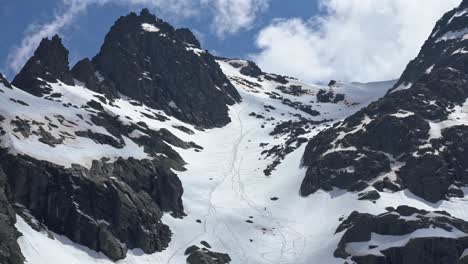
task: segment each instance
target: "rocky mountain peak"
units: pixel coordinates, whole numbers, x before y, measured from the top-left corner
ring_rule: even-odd
[[[143,9],[139,15],[132,13],[117,20],[107,35],[99,53],[92,61],[95,69],[104,80],[111,84],[115,92],[140,101],[152,107],[163,110],[167,113],[184,121],[203,127],[213,127],[222,126],[230,122],[227,105],[231,105],[241,100],[239,94],[221,70],[214,57],[206,51],[200,49],[200,43],[189,29],[175,29],[167,23],[155,17],[147,9]]]
[[[74,84],[72,76],[69,69],[68,51],[64,46],[61,39],[57,34],[50,39],[48,38],[43,38],[34,54],[26,63],[18,75],[13,80],[12,84],[20,88],[37,96],[40,96],[47,93],[47,88],[45,82],[54,82],[61,81],[72,86]]]
[[[148,8],[143,8],[140,12],[140,16],[145,18],[149,18],[150,19],[155,20],[157,19],[155,15],[151,14]]]

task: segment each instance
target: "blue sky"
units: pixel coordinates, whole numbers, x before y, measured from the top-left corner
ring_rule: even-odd
[[[255,45],[255,38],[261,28],[267,25],[275,18],[301,17],[306,19],[316,12],[318,5],[316,1],[304,0],[293,1],[289,4],[285,5],[283,0],[274,0],[269,3],[268,10],[259,14],[252,25],[241,33],[219,36],[212,30],[212,16],[207,11],[205,14],[186,17],[179,17],[175,14],[165,12],[153,7],[151,11],[176,27],[189,27],[197,33],[204,48],[222,56],[243,58],[259,50]],[[118,17],[126,14],[131,11],[136,11],[145,6],[144,4],[136,5],[108,4],[104,6],[94,6],[59,33],[63,36],[65,44],[70,51],[70,59],[72,63],[85,56],[92,57],[97,53],[105,35],[113,23]],[[2,70],[9,70],[7,64],[7,56],[21,40],[30,25],[47,23],[61,7],[63,1],[57,0],[43,0],[39,1],[23,0],[0,0],[0,14],[2,18],[0,25],[0,31],[6,33],[0,41],[0,61]]]
[[[3,34],[0,40],[0,71],[11,78],[33,51],[42,37],[57,33],[63,37],[65,44],[70,51],[70,59],[72,63],[84,57],[92,57],[97,53],[105,35],[115,20],[131,11],[138,11],[143,7],[147,7],[158,16],[177,27],[188,27],[194,30],[205,48],[218,55],[239,58],[248,58],[255,61],[266,71],[294,76],[310,82],[326,82],[330,79],[349,81],[377,81],[397,78],[409,60],[415,57],[420,47],[442,14],[458,5],[461,0],[285,0],[42,0],[38,1],[24,0],[0,0],[0,29]]]

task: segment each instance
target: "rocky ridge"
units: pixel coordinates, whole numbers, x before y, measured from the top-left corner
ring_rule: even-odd
[[[126,96],[194,125],[207,128],[223,126],[229,123],[228,106],[240,102],[241,99],[237,91],[226,78],[210,53],[201,49],[200,44],[189,29],[175,29],[170,25],[143,9],[139,15],[133,12],[117,20],[107,35],[99,53],[91,60],[87,58],[80,61],[70,70],[68,63],[68,51],[63,45],[59,37],[55,36],[51,39],[43,39],[33,56],[15,78],[11,84],[37,96],[51,95],[48,83],[60,81],[68,85],[82,84],[93,91],[104,94],[110,99]]]
[[[467,184],[465,159],[466,153],[465,135],[468,128],[466,114],[468,93],[467,56],[465,50],[468,44],[466,36],[468,1],[463,1],[460,6],[444,15],[439,21],[417,57],[411,61],[397,83],[385,96],[311,139],[308,144],[303,157],[303,164],[307,169],[300,191],[303,196],[313,196],[321,190],[333,195],[342,190],[359,194],[354,196],[363,204],[370,200],[375,204],[368,209],[373,212],[395,199],[403,199],[402,203],[418,204],[425,207],[437,208],[448,203],[463,204]],[[466,263],[467,222],[463,218],[457,218],[444,211],[429,211],[407,206],[400,206],[396,209],[387,207],[388,212],[382,214],[353,212],[341,224],[336,231],[336,236],[341,238],[334,255],[348,263]]]
[[[302,195],[309,195],[319,189],[330,190],[334,187],[350,190],[354,190],[361,180],[371,186],[384,179],[391,180],[400,190],[407,189],[432,203],[451,197],[454,193],[460,193],[456,189],[468,183],[465,176],[463,158],[465,149],[463,135],[467,127],[463,120],[463,111],[468,94],[467,86],[468,76],[464,62],[468,57],[461,51],[468,45],[462,34],[458,37],[450,37],[453,32],[461,32],[468,18],[459,14],[467,8],[465,0],[458,8],[445,15],[437,24],[436,28],[416,59],[409,64],[405,72],[395,86],[386,96],[312,139],[308,146],[303,159],[303,164],[309,168],[301,188]]]
[[[440,211],[431,212],[407,206],[401,206],[397,208],[388,208],[388,212],[378,215],[365,214],[354,212],[337,228],[336,233],[342,233],[342,237],[334,254],[337,257],[350,260],[359,264],[382,263],[420,264],[427,263],[466,263],[467,259],[464,253],[468,246],[468,222],[455,218],[446,212]]]

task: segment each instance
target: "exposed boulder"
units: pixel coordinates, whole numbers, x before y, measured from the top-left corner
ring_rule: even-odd
[[[229,255],[221,253],[213,252],[205,248],[206,249],[199,249],[195,251],[192,250],[196,249],[192,246],[189,251],[194,251],[188,256],[187,259],[187,264],[227,264],[231,262],[231,259]]]
[[[240,73],[247,76],[254,77],[258,77],[264,73],[262,71],[254,62],[250,61],[245,61],[248,63],[240,69]]]
[[[380,199],[381,196],[380,195],[378,191],[374,190],[368,192],[360,194],[359,196],[359,200],[367,200],[374,201]]]
[[[220,57],[217,58],[217,59],[226,61],[227,62],[232,66],[235,68],[239,69],[239,72],[244,75],[255,78],[257,78],[264,74],[257,64],[252,61],[246,60],[237,60]]]

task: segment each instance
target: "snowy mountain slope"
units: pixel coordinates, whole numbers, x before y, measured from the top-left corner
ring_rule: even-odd
[[[368,84],[331,82],[327,85],[310,85],[290,77],[264,73],[254,62],[214,57],[202,49],[193,34],[188,29],[176,29],[143,10],[139,15],[132,13],[118,20],[109,33],[99,54],[93,60],[85,59],[69,70],[67,52],[59,37],[44,40],[11,86],[0,74],[0,261],[12,264],[30,263],[121,263],[125,264],[162,263],[216,264],[239,263],[465,263],[468,249],[468,211],[466,199],[466,133],[467,86],[464,24],[467,0],[443,17],[416,59],[410,64],[400,80]]]
[[[400,204],[430,211],[442,210],[459,218],[462,226],[466,226],[466,203],[465,199],[466,183],[466,106],[467,94],[466,55],[462,51],[467,45],[465,28],[467,20],[466,11],[468,1],[463,1],[460,6],[447,14],[438,22],[434,31],[415,60],[410,63],[401,78],[388,94],[350,117],[312,138],[307,147],[303,158],[307,171],[301,187],[301,194],[307,196],[323,191],[333,192],[339,189],[358,194],[363,203],[375,202],[375,207],[385,208],[403,196],[411,199],[400,200]],[[392,216],[374,227],[370,224],[380,221],[380,214],[359,209],[349,221],[360,227],[353,228],[351,224],[340,230],[344,234],[334,256],[358,263],[466,263],[466,230],[431,221],[422,216],[405,215],[414,218],[408,220],[412,228],[404,228],[398,217]],[[352,246],[361,243],[358,250]],[[439,237],[451,238],[445,240]]]
[[[200,153],[191,148],[184,149],[173,146],[187,164],[184,172],[177,172],[184,188],[183,203],[186,217],[178,220],[166,213],[161,220],[173,230],[172,240],[165,251],[143,256],[139,250],[130,251],[122,263],[141,263],[152,262],[183,263],[187,257],[183,254],[188,247],[207,241],[215,251],[228,253],[234,263],[309,263],[311,256],[333,258],[331,244],[326,252],[314,237],[330,237],[338,222],[327,228],[318,225],[316,229],[310,229],[310,224],[318,216],[314,214],[299,216],[310,207],[310,201],[297,195],[303,170],[298,166],[304,149],[299,138],[312,136],[336,121],[358,110],[386,92],[394,82],[371,84],[340,84],[333,88],[319,85],[308,85],[293,79],[261,73],[256,77],[245,76],[228,60],[218,60],[222,69],[235,86],[243,99],[242,103],[230,108],[231,123],[225,127],[202,131],[148,107],[135,105],[123,98],[105,104],[100,102],[105,111],[119,117],[119,121],[129,125],[144,122],[150,130],[166,129],[179,138],[187,142],[194,142],[203,148]],[[96,110],[91,108],[85,110],[81,107],[102,96],[83,87],[51,83],[52,93],[62,94],[58,102],[32,96],[20,90],[3,88],[7,96],[26,103],[31,108],[4,98],[5,106],[3,110],[8,124],[17,116],[48,122],[43,116],[62,115],[61,119],[76,122],[77,126],[64,125],[52,118],[58,126],[50,133],[57,137],[65,133],[72,134],[79,130],[87,130],[113,137],[104,128],[92,124],[90,118]],[[120,149],[100,144],[85,138],[65,138],[62,145],[67,156],[62,157],[47,154],[55,152],[54,147],[41,143],[35,135],[25,138],[11,128],[2,140],[13,154],[20,153],[66,166],[76,162],[89,167],[92,159],[124,157],[148,158],[140,143],[134,141],[143,131],[129,133],[125,140],[125,147]],[[82,247],[59,235],[55,240],[30,228],[20,217],[17,226],[23,236],[18,240],[28,263],[111,263],[107,258]],[[332,90],[345,95],[345,100],[337,103],[321,103],[316,100],[320,90]],[[291,121],[300,123],[293,129],[304,129],[300,134],[288,132],[270,135],[278,125]],[[293,141],[291,153],[278,151],[269,156],[264,151],[278,146],[283,149],[287,141]],[[268,177],[263,170],[279,159],[280,163]],[[288,89],[292,87],[301,87],[299,95],[292,95]],[[165,122],[146,117],[155,114],[165,117]],[[188,127],[193,133],[187,134],[174,127]],[[326,196],[316,198],[325,201],[331,198]],[[39,127],[32,125],[31,131],[37,131]],[[79,107],[64,107],[70,103]],[[83,120],[75,116],[83,114]]]

